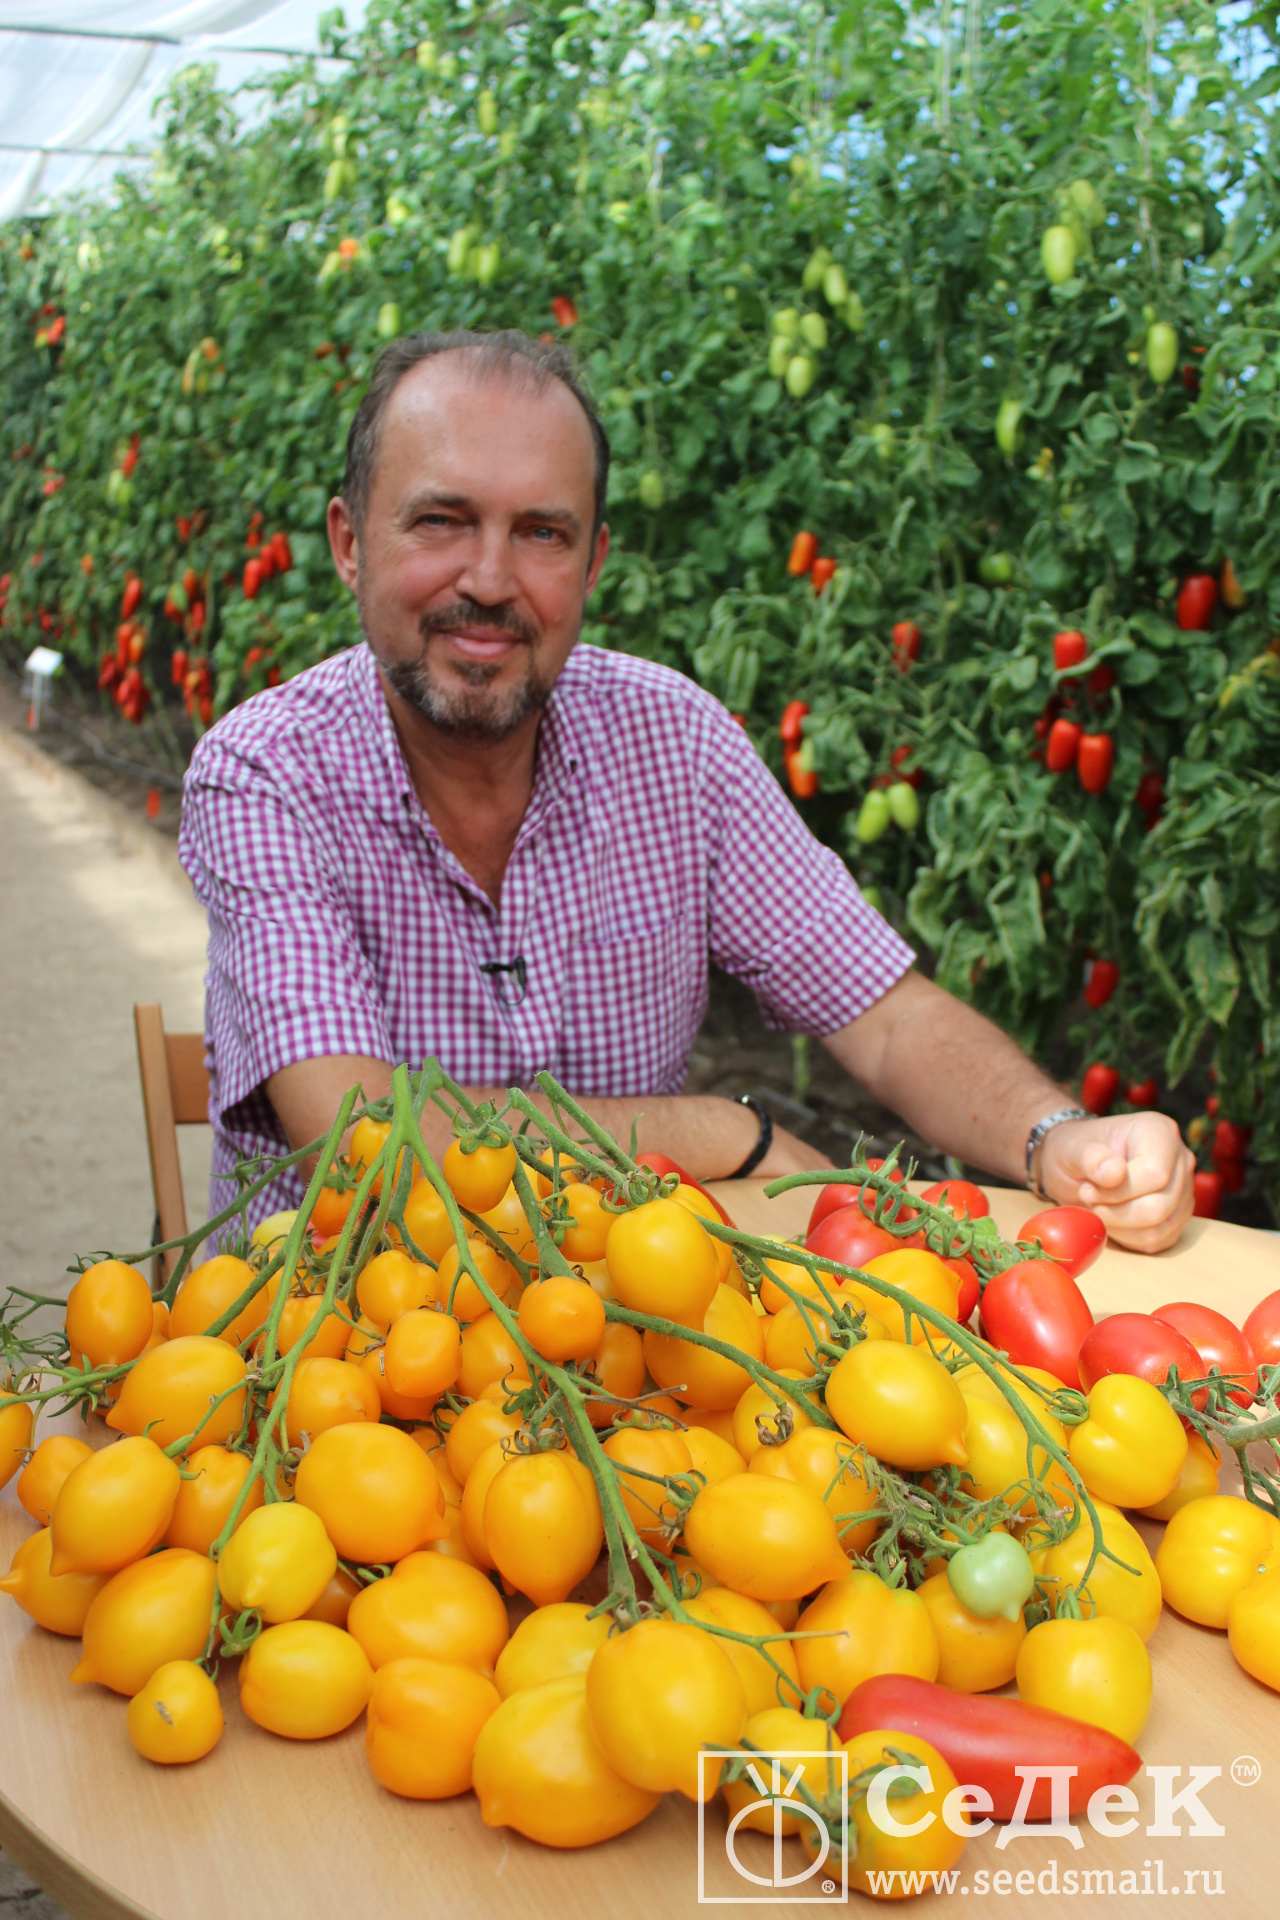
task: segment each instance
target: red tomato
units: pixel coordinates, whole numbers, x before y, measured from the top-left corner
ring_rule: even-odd
[[[262,581],[262,570],[260,561],[251,558],[245,565],[243,576],[243,590],[245,598],[251,600],[256,596]]]
[[[1218,584],[1213,575],[1202,573],[1188,576],[1179,589],[1176,606],[1176,621],[1179,628],[1186,631],[1203,631],[1207,629],[1218,598]]]
[[[900,1248],[901,1241],[885,1229],[874,1224],[858,1206],[847,1206],[827,1215],[816,1228],[811,1228],[805,1244],[807,1250],[846,1266],[863,1268],[871,1258]]]
[[[698,1192],[708,1201],[724,1224],[732,1226],[733,1222],[720,1202],[673,1160],[663,1154],[653,1151],[646,1151],[635,1156],[638,1164],[661,1176],[675,1173],[683,1185]]]
[[[1254,1308],[1246,1319],[1242,1330],[1258,1362],[1266,1367],[1280,1364],[1280,1289],[1267,1296]]]
[[[1095,1213],[1085,1207],[1067,1206],[1048,1209],[1029,1218],[1018,1232],[1019,1241],[1039,1240],[1046,1256],[1061,1264],[1071,1278],[1075,1279],[1098,1259],[1106,1244],[1106,1228]]]
[[[955,1273],[960,1283],[955,1317],[961,1325],[967,1324],[979,1302],[981,1295],[981,1286],[976,1270],[966,1257],[946,1258],[943,1263]]]
[[[1117,675],[1108,663],[1102,662],[1088,676],[1086,684],[1089,693],[1095,700],[1099,700],[1117,684]]]
[[[858,1203],[864,1189],[847,1183],[831,1183],[820,1188],[809,1220],[808,1231],[811,1235],[820,1222],[829,1215],[841,1209]],[[905,1173],[899,1168],[895,1168],[891,1178],[898,1184],[905,1183]],[[879,1159],[869,1159],[866,1164],[873,1170],[882,1169],[884,1162]]]
[[[1079,1357],[1083,1341],[1094,1325],[1092,1312],[1073,1279],[1051,1260],[1033,1259],[1018,1263],[989,1281],[981,1300],[981,1328],[983,1335],[1017,1365],[1041,1367],[1072,1388],[1080,1386]]]
[[[1253,1402],[1257,1373],[1257,1359],[1247,1338],[1228,1318],[1210,1307],[1191,1302],[1176,1302],[1154,1309],[1153,1318],[1173,1326],[1195,1347],[1207,1375],[1215,1366],[1224,1376],[1241,1378],[1248,1383],[1233,1391],[1229,1397],[1236,1405],[1247,1406]]]
[[[557,295],[552,298],[550,305],[555,319],[560,328],[568,329],[577,324],[578,316],[575,303],[568,295]]]
[[[799,799],[811,799],[818,790],[819,776],[816,769],[804,766],[799,749],[784,748],[784,763],[789,785],[794,796]]]
[[[1163,778],[1158,772],[1150,771],[1145,773],[1139,783],[1135,797],[1137,806],[1151,817],[1157,816],[1163,807],[1165,798],[1165,790]]]
[[[967,1216],[974,1220],[989,1216],[990,1206],[986,1194],[980,1186],[965,1180],[955,1179],[937,1183],[925,1190],[921,1197],[927,1203],[946,1206],[959,1217]]]
[[[1216,1219],[1220,1214],[1225,1183],[1220,1172],[1200,1170],[1193,1175],[1193,1217]]]
[[[1088,1067],[1082,1079],[1081,1104],[1091,1114],[1101,1116],[1110,1112],[1115,1102],[1119,1089],[1120,1075],[1115,1067],[1096,1061]]]
[[[802,531],[795,534],[788,562],[788,572],[797,577],[809,574],[818,554],[818,540],[816,535],[806,531]]]
[[[143,589],[141,580],[135,575],[130,574],[127,578],[122,597],[120,612],[122,620],[128,621],[141,603]]]
[[[1154,1107],[1158,1097],[1158,1089],[1156,1081],[1151,1077],[1139,1082],[1130,1082],[1125,1089],[1125,1100],[1135,1108],[1146,1109]]]
[[[1215,1151],[1213,1156],[1215,1169],[1219,1177],[1222,1190],[1228,1193],[1239,1193],[1243,1191],[1246,1181],[1247,1168],[1244,1160],[1224,1156]]]
[[[1096,1010],[1104,1006],[1112,996],[1119,981],[1119,966],[1110,960],[1101,959],[1092,962],[1084,990],[1084,997],[1088,1006]]]
[[[903,764],[911,755],[914,750],[910,744],[903,744],[895,748],[890,756],[891,764],[898,778],[918,789],[922,776],[921,768],[906,770]]]
[[[779,726],[779,737],[785,747],[797,747],[803,742],[802,721],[811,712],[808,703],[798,700],[792,700],[785,706]]]
[[[1131,1374],[1160,1386],[1166,1380],[1170,1366],[1176,1366],[1181,1380],[1202,1379],[1204,1372],[1197,1349],[1175,1326],[1142,1313],[1119,1313],[1101,1320],[1087,1335],[1079,1351],[1080,1384],[1087,1393],[1100,1378],[1113,1373]],[[1195,1404],[1200,1408],[1207,1399],[1207,1392],[1196,1396]]]
[[[1215,1126],[1213,1149],[1215,1155],[1225,1159],[1244,1159],[1247,1155],[1253,1129],[1241,1127],[1227,1120],[1218,1119]]]
[[[820,595],[833,577],[836,570],[836,561],[829,557],[818,557],[813,563],[810,574],[813,589],[816,595]]]
[[[921,631],[915,622],[904,621],[894,624],[891,633],[891,643],[895,665],[901,672],[908,672],[911,662],[919,657],[921,642]]]
[[[1048,732],[1045,750],[1045,764],[1049,771],[1057,773],[1065,772],[1075,765],[1084,729],[1076,722],[1061,718],[1054,721]]]
[[[1053,640],[1053,657],[1055,670],[1062,672],[1079,665],[1086,659],[1089,649],[1086,636],[1078,630],[1066,630],[1055,633]]]
[[[881,1674],[859,1684],[846,1700],[836,1733],[843,1743],[861,1732],[887,1729],[920,1736],[939,1752],[961,1782],[987,1790],[996,1820],[1012,1820],[1024,1782],[1014,1769],[1033,1761],[1042,1766],[1061,1765],[1073,1771],[1068,1781],[1069,1812],[1083,1813],[1093,1792],[1106,1785],[1120,1785],[1131,1779],[1141,1764],[1140,1754],[1113,1734],[1082,1721],[1011,1698],[968,1694],[909,1675]],[[1035,1782],[1025,1819],[1045,1822],[1051,1815],[1049,1779],[1041,1778]]]
[[[1085,791],[1092,794],[1102,794],[1110,783],[1115,759],[1115,741],[1109,734],[1082,734],[1080,739],[1076,764],[1079,781]]]

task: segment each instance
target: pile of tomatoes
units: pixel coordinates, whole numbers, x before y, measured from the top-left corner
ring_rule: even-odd
[[[1280,1522],[1261,1504],[1216,1492],[1223,1446],[1244,1447],[1245,1411],[1280,1378],[1280,1295],[1243,1331],[1198,1306],[1094,1321],[1074,1278],[1102,1248],[1102,1227],[1081,1209],[1052,1209],[1001,1241],[981,1190],[958,1181],[908,1196],[896,1166],[858,1159],[851,1177],[822,1183],[803,1246],[738,1233],[713,1198],[656,1154],[634,1163],[596,1130],[572,1136],[514,1092],[506,1109],[463,1110],[440,1168],[426,1154],[404,1075],[389,1119],[366,1114],[307,1202],[194,1267],[197,1233],[161,1300],[136,1268],[109,1258],[83,1270],[68,1295],[63,1345],[33,1343],[0,1404],[0,1471],[36,1525],[0,1584],[41,1627],[82,1641],[71,1677],[124,1695],[129,1740],[153,1762],[196,1762],[222,1735],[219,1663],[238,1661],[240,1710],[272,1735],[316,1740],[365,1718],[368,1765],[383,1788],[413,1799],[477,1792],[484,1819],[555,1847],[580,1847],[628,1830],[669,1791],[742,1809],[757,1791],[740,1777],[752,1749],[813,1752],[798,1789],[840,1835],[830,1755],[850,1755],[851,1885],[885,1864],[947,1865],[968,1831],[934,1821],[907,1860],[867,1814],[868,1788],[893,1747],[929,1762],[939,1804],[958,1779],[985,1787],[997,1817],[1012,1817],[1015,1760],[1077,1764],[1081,1792],[1131,1777],[1153,1687],[1146,1645],[1166,1600],[1187,1618],[1222,1628],[1246,1671],[1280,1689]],[[107,1432],[34,1434],[34,1417],[55,1402],[103,1416]],[[1169,1522],[1154,1561],[1125,1509]],[[699,1759],[708,1748],[742,1749],[744,1762]],[[504,1115],[535,1121],[517,1140]],[[1015,1681],[1018,1697],[976,1701]],[[16,1318],[6,1348],[22,1362]],[[769,1807],[746,1818],[772,1832]]]

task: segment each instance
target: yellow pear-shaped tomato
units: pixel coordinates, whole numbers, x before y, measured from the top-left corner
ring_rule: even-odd
[[[162,1449],[189,1435],[201,1445],[219,1444],[237,1432],[244,1414],[246,1362],[229,1344],[208,1336],[185,1336],[166,1341],[138,1360],[127,1376],[119,1400],[107,1418],[107,1425],[129,1435],[147,1435]]]
[[[598,1348],[606,1327],[604,1302],[587,1281],[557,1273],[525,1289],[519,1304],[519,1327],[524,1336],[542,1357],[555,1363],[592,1358]]]
[[[1063,1382],[1046,1370],[1030,1366],[1021,1366],[1016,1372],[993,1354],[987,1361],[999,1378],[994,1380],[976,1361],[964,1366],[952,1376],[966,1399],[980,1398],[998,1404],[1007,1404],[1011,1398],[1019,1400],[1030,1410],[1059,1444],[1065,1446],[1065,1429],[1049,1408],[1049,1397],[1063,1391]],[[1035,1384],[1026,1386],[1019,1374]]]
[[[959,1279],[938,1255],[922,1248],[905,1248],[877,1255],[865,1263],[862,1271],[909,1294],[926,1306],[954,1320],[958,1299]],[[884,1325],[890,1338],[899,1342],[907,1340],[906,1318],[907,1309],[889,1297],[868,1286],[853,1284],[865,1297],[868,1308]],[[912,1314],[909,1338],[914,1342],[932,1340],[936,1345],[946,1336],[930,1322],[923,1322]]]
[[[515,1455],[508,1459],[487,1489],[483,1514],[484,1537],[495,1566],[504,1579],[539,1605],[564,1600],[593,1567],[604,1541],[603,1519],[595,1483],[589,1470],[570,1451],[559,1449]]]
[[[48,1437],[37,1447],[19,1476],[16,1489],[19,1502],[40,1527],[48,1527],[58,1492],[71,1471],[94,1451],[84,1442],[68,1435],[56,1434]]]
[[[944,1871],[952,1867],[964,1849],[967,1836],[962,1816],[958,1833],[942,1817],[945,1804],[958,1785],[955,1773],[937,1749],[916,1734],[872,1728],[845,1743],[850,1787],[848,1811],[849,1887],[864,1895],[879,1896],[882,1888],[903,1886],[902,1876],[921,1872]],[[868,1791],[876,1773],[902,1764],[927,1770],[929,1791],[900,1774],[890,1785],[886,1809],[897,1827],[888,1827],[883,1815],[877,1817],[868,1805]],[[820,1836],[810,1821],[800,1831],[802,1849],[815,1855]]]
[[[496,1205],[480,1211],[480,1218],[495,1231],[517,1257],[526,1262],[537,1262],[537,1242],[515,1187],[511,1183]]]
[[[573,1674],[584,1674],[595,1653],[608,1637],[611,1624],[608,1614],[591,1617],[591,1610],[583,1603],[560,1602],[539,1606],[519,1624],[497,1659],[494,1678],[499,1694],[504,1698],[518,1691]]]
[[[1026,1635],[1017,1654],[1016,1673],[1019,1699],[1103,1728],[1131,1746],[1139,1737],[1148,1717],[1152,1695],[1152,1668],[1143,1640],[1124,1620],[1101,1615],[1086,1619],[1057,1619],[1041,1622]]]
[[[690,1424],[682,1430],[681,1437],[690,1455],[693,1470],[701,1474],[706,1482],[710,1484],[746,1470],[746,1462],[729,1440],[707,1427]]]
[[[799,1482],[750,1472],[729,1477],[703,1489],[689,1510],[683,1534],[688,1550],[722,1585],[761,1601],[796,1599],[847,1570],[848,1562],[840,1546],[835,1524],[821,1497]]]
[[[890,1588],[875,1572],[854,1568],[825,1586],[799,1617],[798,1632],[821,1637],[795,1639],[794,1646],[802,1687],[823,1686],[841,1705],[860,1682],[882,1673],[908,1674],[931,1681],[937,1678],[940,1656],[936,1632],[929,1611],[917,1593],[904,1588]]]
[[[745,1693],[735,1667],[715,1636],[693,1625],[652,1618],[610,1637],[594,1656],[586,1676],[587,1707],[593,1732],[610,1766],[635,1785],[651,1792],[677,1790],[696,1801],[711,1799],[719,1783],[722,1763],[699,1761],[700,1750],[736,1746],[747,1718]]]
[[[473,1321],[492,1310],[492,1301],[462,1264],[462,1255],[453,1243],[441,1256],[433,1284],[433,1296],[439,1306],[463,1324]],[[513,1305],[520,1299],[521,1287],[517,1271],[486,1238],[472,1237],[466,1243],[467,1259],[477,1270],[493,1295],[505,1304]]]
[[[421,1174],[414,1181],[404,1207],[404,1228],[419,1253],[437,1264],[447,1249],[455,1245],[455,1237],[445,1204],[431,1181]],[[400,1242],[402,1236],[392,1224],[387,1230],[394,1241]]]
[[[1161,1500],[1139,1510],[1145,1518],[1167,1521],[1188,1504],[1217,1493],[1221,1461],[1218,1452],[1200,1434],[1193,1431],[1188,1436],[1188,1453],[1174,1488]]]
[[[722,1586],[708,1586],[695,1598],[684,1602],[686,1613],[696,1621],[768,1642],[766,1649],[756,1649],[743,1641],[721,1636],[717,1644],[728,1654],[742,1684],[749,1714],[757,1714],[780,1704],[797,1704],[802,1697],[793,1645],[780,1632],[779,1623],[762,1603]]]
[[[492,1443],[519,1432],[523,1418],[518,1412],[509,1414],[502,1410],[510,1392],[501,1382],[489,1384],[457,1417],[449,1428],[445,1443],[446,1460],[457,1482],[464,1486],[477,1460]]]
[[[509,1441],[501,1440],[491,1444],[476,1462],[468,1476],[459,1509],[461,1535],[472,1563],[487,1570],[493,1570],[495,1563],[488,1543],[484,1525],[484,1513],[489,1487],[508,1461],[516,1456]]]
[[[1114,1506],[1147,1506],[1165,1498],[1173,1490],[1187,1458],[1188,1442],[1182,1423],[1160,1390],[1147,1380],[1117,1372],[1102,1376],[1089,1391],[1089,1416],[1072,1430],[1068,1441],[1071,1461],[1090,1493]]]
[[[1018,1652],[1028,1630],[1021,1612],[1013,1622],[1000,1613],[991,1618],[974,1615],[960,1603],[944,1570],[931,1576],[916,1590],[929,1612],[938,1641],[939,1666],[936,1678],[941,1684],[966,1693],[984,1692],[1006,1685],[1013,1679]]]
[[[467,1150],[459,1140],[450,1143],[443,1156],[441,1171],[459,1206],[478,1214],[498,1206],[511,1185],[517,1158],[515,1146],[508,1142],[497,1146],[482,1144]]]
[[[1120,1512],[1096,1500],[1103,1542],[1116,1558],[1098,1554],[1088,1575],[1087,1590],[1078,1600],[1084,1617],[1098,1614],[1126,1621],[1144,1641],[1150,1638],[1160,1618],[1162,1599],[1160,1577],[1142,1538]],[[1081,1509],[1077,1525],[1060,1543],[1034,1555],[1038,1585],[1054,1600],[1067,1588],[1078,1588],[1093,1551],[1094,1533],[1087,1513]]]
[[[458,1380],[461,1364],[461,1327],[454,1317],[441,1311],[422,1309],[404,1314],[390,1326],[384,1351],[384,1372],[391,1387],[398,1395],[420,1398],[436,1398]]]
[[[50,1570],[52,1534],[47,1526],[23,1541],[16,1551],[8,1573],[0,1579],[0,1592],[8,1593],[37,1624],[50,1631],[71,1637],[81,1636],[88,1609],[106,1583],[110,1575],[73,1572],[54,1577]]]
[[[489,1674],[508,1639],[510,1630],[506,1608],[499,1593],[481,1570],[443,1554],[421,1551],[401,1561],[390,1576],[365,1588],[351,1604],[347,1629],[360,1642],[375,1670],[396,1659],[419,1656],[467,1665]]]
[[[878,1495],[861,1468],[861,1456],[843,1434],[815,1426],[800,1427],[782,1447],[760,1447],[751,1458],[750,1472],[797,1481],[822,1499],[836,1526],[842,1550],[848,1555],[864,1553],[879,1531],[879,1520],[860,1518],[878,1507]]]
[[[183,1478],[164,1538],[166,1545],[207,1553],[223,1530],[242,1489],[252,1473],[252,1460],[247,1454],[220,1446],[198,1448],[186,1458]],[[265,1485],[261,1474],[252,1482],[240,1508],[237,1526],[265,1501]]]
[[[572,1220],[575,1224],[564,1228],[560,1248],[566,1260],[574,1264],[589,1264],[603,1260],[609,1232],[617,1215],[604,1210],[602,1194],[595,1187],[579,1182],[570,1182],[561,1191],[562,1209],[558,1218]]]
[[[670,1198],[684,1206],[700,1220],[713,1222],[718,1226],[724,1224],[723,1217],[713,1201],[696,1187],[679,1181]],[[734,1285],[732,1248],[728,1242],[709,1234],[717,1259],[719,1283]],[[735,1290],[742,1291],[739,1285]]]
[[[733,1441],[735,1448],[749,1465],[755,1454],[765,1443],[776,1444],[780,1435],[780,1401],[789,1408],[792,1432],[813,1425],[813,1415],[801,1394],[793,1396],[774,1386],[765,1387],[753,1382],[744,1392],[733,1410]],[[779,1370],[784,1378],[800,1381],[807,1377],[790,1370]]]
[[[658,1198],[617,1217],[610,1231],[605,1257],[609,1280],[617,1299],[632,1310],[668,1319],[699,1328],[719,1286],[719,1265],[713,1242],[694,1214],[674,1200]]]
[[[177,1659],[160,1667],[130,1702],[126,1715],[126,1729],[131,1743],[143,1757],[161,1764],[192,1763],[208,1754],[220,1738],[225,1724],[217,1687],[204,1668],[192,1661]]]
[[[818,1371],[818,1345],[832,1338],[833,1316],[815,1300],[803,1308],[789,1300],[763,1322],[765,1359],[771,1368],[794,1370],[806,1378]],[[886,1339],[888,1334],[883,1322],[869,1307],[868,1298],[851,1285],[832,1291],[836,1305],[862,1315],[863,1335],[869,1339]]]
[[[391,1661],[376,1673],[368,1710],[366,1754],[373,1776],[388,1790],[413,1799],[442,1799],[466,1792],[470,1789],[473,1751],[482,1727],[499,1705],[501,1697],[493,1682],[472,1667],[420,1657]]]
[[[24,1466],[33,1432],[34,1416],[31,1407],[20,1400],[0,1400],[0,1489]]]
[[[144,1276],[135,1268],[110,1258],[85,1270],[68,1293],[65,1326],[71,1350],[82,1355],[91,1367],[120,1365],[139,1356],[154,1331],[151,1290]]]
[[[196,1660],[203,1652],[211,1634],[216,1569],[210,1558],[182,1549],[166,1549],[122,1569],[109,1580],[88,1608],[83,1631],[83,1656],[69,1676],[75,1682],[95,1681],[131,1697],[169,1660]]]
[[[828,1721],[804,1717],[796,1708],[774,1704],[754,1713],[748,1721],[742,1738],[763,1754],[784,1753],[789,1757],[782,1764],[782,1782],[790,1782],[798,1774],[789,1796],[798,1800],[800,1783],[810,1796],[822,1802],[838,1797],[844,1769],[835,1758],[841,1751],[841,1745]],[[731,1816],[743,1815],[738,1825],[775,1835],[775,1806],[771,1799],[762,1799],[759,1787],[750,1777],[725,1783],[723,1791]],[[777,1830],[782,1836],[797,1834],[809,1823],[807,1815],[786,1813],[778,1809]],[[756,1767],[761,1777],[768,1780],[769,1764],[767,1759]],[[819,1757],[797,1763],[796,1755],[810,1752]]]
[[[840,1284],[829,1272],[820,1269],[821,1283],[806,1266],[771,1257],[764,1261],[759,1296],[762,1305],[768,1314],[776,1314],[792,1301],[792,1295],[796,1294],[822,1305],[826,1296],[835,1296]]]
[[[317,1514],[295,1501],[271,1503],[250,1514],[231,1536],[218,1561],[219,1583],[223,1599],[235,1611],[254,1609],[268,1625],[302,1617],[313,1606],[337,1570],[337,1554]]]
[[[296,1501],[316,1512],[341,1558],[361,1565],[394,1562],[449,1531],[442,1518],[444,1501],[430,1460],[405,1432],[387,1425],[358,1422],[331,1427],[314,1440],[298,1466],[295,1482]]]
[[[1039,1446],[1031,1447],[1027,1432],[1015,1408],[1002,1399],[965,1395],[967,1423],[964,1441],[968,1457],[961,1484],[980,1500],[1005,1499],[1007,1504],[1031,1515],[1038,1509],[1029,1487],[1033,1477],[1055,1494],[1058,1504],[1070,1506],[1076,1494],[1064,1468]],[[1065,1451],[1065,1433],[1052,1415],[1045,1413],[1039,1417]]]
[[[207,1334],[255,1282],[255,1271],[245,1260],[221,1253],[190,1271],[180,1284],[172,1306],[168,1338]],[[259,1329],[265,1319],[274,1290],[263,1287],[255,1291],[241,1311],[217,1336],[230,1345],[239,1345]]]
[[[1280,1569],[1272,1568],[1243,1587],[1234,1597],[1228,1610],[1228,1640],[1231,1652],[1238,1664],[1255,1679],[1274,1690],[1280,1691]]]
[[[574,1673],[511,1693],[485,1723],[477,1740],[472,1762],[472,1780],[486,1825],[511,1828],[542,1845],[565,1848],[593,1845],[633,1828],[657,1806],[660,1793],[638,1787],[609,1764],[590,1723],[586,1700],[586,1675]]]
[[[434,1296],[435,1276],[431,1268],[413,1260],[401,1250],[392,1250],[376,1255],[360,1272],[356,1284],[356,1297],[362,1312],[375,1322],[386,1327],[403,1314],[421,1307]]]
[[[618,1489],[624,1505],[641,1538],[648,1544],[663,1547],[678,1525],[678,1510],[654,1476],[665,1478],[691,1474],[694,1460],[684,1436],[667,1427],[627,1425],[615,1429],[604,1442],[603,1450],[618,1471]]]
[[[364,1590],[362,1585],[339,1567],[318,1598],[302,1617],[307,1619],[320,1621],[346,1629],[348,1625],[350,1607],[357,1595]]]
[[[826,1380],[826,1406],[846,1435],[879,1459],[895,1466],[917,1471],[950,1463],[964,1466],[968,1459],[963,1439],[968,1418],[964,1398],[945,1367],[922,1346],[866,1339],[839,1361]]]
[[[683,1403],[715,1410],[728,1410],[735,1407],[752,1378],[740,1363],[679,1337],[651,1332],[644,1335],[644,1354],[653,1379]],[[760,1319],[749,1299],[731,1287],[720,1284],[703,1317],[700,1330],[755,1361],[763,1358],[764,1345]]]
[[[286,1420],[289,1445],[300,1446],[304,1434],[314,1439],[330,1427],[357,1421],[379,1422],[383,1410],[376,1383],[360,1366],[349,1360],[309,1355],[298,1363],[290,1388]]]
[[[1154,1558],[1164,1600],[1185,1618],[1219,1629],[1227,1627],[1230,1605],[1236,1594],[1265,1572],[1280,1567],[1280,1520],[1243,1498],[1215,1494],[1186,1505],[1170,1519]]]
[[[478,1315],[463,1328],[460,1343],[460,1364],[457,1389],[460,1394],[475,1399],[489,1386],[506,1381],[528,1381],[528,1364],[518,1342],[494,1312],[488,1311]]]
[[[112,1573],[149,1553],[163,1537],[171,1518],[181,1482],[179,1467],[150,1438],[134,1437],[97,1450],[73,1469],[58,1492],[51,1517],[52,1549],[51,1568],[56,1576],[71,1572]]]
[[[388,1414],[394,1419],[407,1422],[424,1422],[430,1419],[436,1404],[436,1396],[413,1397],[397,1393],[386,1374],[385,1342],[379,1342],[376,1346],[372,1346],[356,1364],[377,1395],[380,1411]]]
[[[607,1428],[620,1411],[616,1401],[634,1399],[644,1391],[646,1373],[642,1337],[637,1329],[621,1322],[609,1321],[590,1364],[591,1375],[604,1394],[613,1397],[591,1397],[587,1403],[588,1416],[594,1428]]]
[[[350,1725],[367,1706],[375,1677],[363,1650],[349,1633],[321,1621],[297,1620],[266,1628],[253,1643],[241,1662],[239,1677],[241,1706],[248,1717],[266,1730],[294,1739],[324,1739]]]

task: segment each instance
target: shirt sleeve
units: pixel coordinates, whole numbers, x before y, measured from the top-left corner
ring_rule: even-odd
[[[741,727],[710,700],[702,710],[705,826],[710,853],[708,918],[710,958],[753,989],[767,1027],[822,1036],[839,1031],[880,999],[907,971],[915,958],[913,951],[865,899],[841,859],[812,835]]]
[[[287,787],[283,776],[251,759],[221,749],[212,734],[193,759],[185,785],[180,857],[209,919],[206,1019],[220,1118],[227,1127],[236,1126],[236,1111],[273,1073],[307,1058],[349,1054],[392,1061],[390,1035],[372,967],[360,944],[335,851],[299,795]]]

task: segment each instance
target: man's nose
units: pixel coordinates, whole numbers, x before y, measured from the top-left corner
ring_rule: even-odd
[[[516,597],[517,586],[509,541],[501,527],[481,525],[467,546],[464,562],[455,583],[460,595],[471,599],[484,606],[492,607],[508,603]]]

